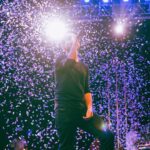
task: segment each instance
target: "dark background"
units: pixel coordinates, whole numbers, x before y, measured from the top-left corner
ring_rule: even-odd
[[[58,143],[57,133],[55,129],[53,102],[55,85],[54,80],[54,63],[56,58],[62,51],[59,46],[47,41],[40,36],[35,30],[34,26],[39,26],[38,21],[39,18],[35,15],[38,7],[40,12],[47,5],[46,1],[33,3],[21,1],[20,3],[16,1],[4,2],[1,3],[2,10],[0,14],[0,87],[0,141],[1,149],[9,149],[12,142],[15,138],[24,137],[28,142],[29,149],[57,149]],[[149,85],[150,71],[149,67],[150,63],[150,20],[145,20],[131,19],[128,23],[125,35],[121,37],[117,37],[114,33],[113,29],[114,19],[110,17],[104,17],[99,20],[86,22],[78,22],[74,21],[74,31],[83,30],[85,34],[82,39],[82,43],[80,53],[81,60],[89,66],[90,74],[90,87],[93,94],[93,104],[96,112],[101,115],[108,117],[108,104],[110,107],[110,118],[112,125],[111,129],[115,132],[117,137],[116,122],[117,124],[116,113],[116,101],[118,101],[119,107],[119,128],[120,144],[125,147],[125,136],[128,131],[133,130],[137,131],[139,134],[139,143],[147,141],[149,121]],[[77,149],[87,149],[93,137],[89,134],[79,129],[78,128],[77,137]],[[37,18],[37,24],[34,22]]]

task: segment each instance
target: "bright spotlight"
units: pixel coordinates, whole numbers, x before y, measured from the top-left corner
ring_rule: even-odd
[[[122,22],[118,22],[116,26],[115,27],[115,32],[118,34],[123,34],[124,32],[124,24]]]
[[[91,1],[89,0],[84,0],[85,3],[89,3]]]
[[[105,131],[107,130],[107,124],[106,123],[102,123],[101,128],[104,132]]]
[[[108,3],[110,1],[108,0],[103,0],[104,3]]]
[[[68,31],[67,25],[61,20],[55,19],[54,20],[52,19],[50,20],[45,22],[43,27],[44,31],[44,33],[48,39],[49,38],[50,40],[59,41],[60,41],[64,38],[65,38],[66,35]]]

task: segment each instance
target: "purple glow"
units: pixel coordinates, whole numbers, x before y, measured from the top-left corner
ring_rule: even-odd
[[[125,2],[129,2],[129,0],[122,0]]]
[[[6,144],[4,149],[10,149],[9,146],[14,139],[19,136],[24,137],[27,141],[30,149],[58,149],[58,140],[57,133],[54,124],[54,107],[53,101],[49,101],[54,97],[54,90],[55,86],[54,79],[54,64],[55,60],[61,52],[61,48],[45,38],[39,32],[42,23],[41,18],[46,14],[51,14],[49,8],[54,5],[48,0],[40,1],[36,0],[32,1],[21,0],[23,1],[14,0],[13,2],[5,1],[1,6],[1,10],[0,17],[1,19],[0,26],[0,96],[1,100],[0,104],[1,116],[2,119],[1,126],[3,133],[2,137],[6,138],[6,143],[1,142],[0,145]],[[76,29],[85,31],[81,45],[81,59],[89,66],[90,76],[90,83],[92,94],[93,92],[94,105],[95,111],[105,116],[109,116],[111,123],[111,128],[116,134],[115,141],[119,137],[119,143],[125,147],[126,143],[126,135],[131,129],[136,130],[145,135],[147,134],[149,125],[144,122],[148,113],[147,109],[148,94],[149,92],[146,88],[149,82],[147,77],[148,67],[150,63],[149,58],[149,42],[140,31],[149,29],[145,27],[146,22],[139,20],[134,20],[132,28],[136,30],[128,32],[128,37],[122,33],[122,41],[116,40],[113,36],[112,18],[108,18],[108,20],[100,20],[87,22],[83,21],[76,22]],[[88,149],[88,145],[94,137],[88,133],[77,129],[77,136],[76,149]],[[80,10],[74,14],[69,14],[69,15],[81,17]],[[116,113],[116,103],[118,100],[118,119]],[[57,9],[60,14],[67,15],[64,12],[59,9]],[[118,122],[119,135],[117,133],[117,120]],[[140,141],[144,141],[143,136]],[[87,17],[91,18],[94,16],[89,16]]]

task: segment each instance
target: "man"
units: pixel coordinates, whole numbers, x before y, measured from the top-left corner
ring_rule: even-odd
[[[105,132],[101,130],[100,125],[101,122],[98,116],[93,113],[92,102],[92,95],[89,88],[89,83],[88,81],[89,77],[89,73],[87,65],[86,65],[80,61],[78,55],[78,51],[80,47],[80,42],[77,36],[73,35],[67,41],[63,43],[63,48],[66,54],[62,55],[57,58],[55,65],[56,84],[55,101],[55,114],[56,116],[55,121],[58,132],[60,142],[59,146],[59,150],[75,150],[75,137],[77,126],[88,132],[92,134],[96,137],[100,139],[101,145],[101,150],[113,150],[114,144],[114,138],[113,134],[109,131]]]

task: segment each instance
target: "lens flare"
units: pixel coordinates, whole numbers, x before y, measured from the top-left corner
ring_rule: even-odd
[[[68,32],[68,28],[64,21],[56,19],[52,20],[54,19],[52,19],[48,21],[45,21],[43,28],[44,28],[44,35],[50,40],[57,41],[61,41],[66,36]]]
[[[101,128],[104,132],[105,131],[107,130],[107,124],[106,123],[102,123]]]
[[[124,33],[124,30],[125,26],[123,22],[118,22],[115,27],[115,29],[114,29],[116,34],[120,34],[119,35]]]

